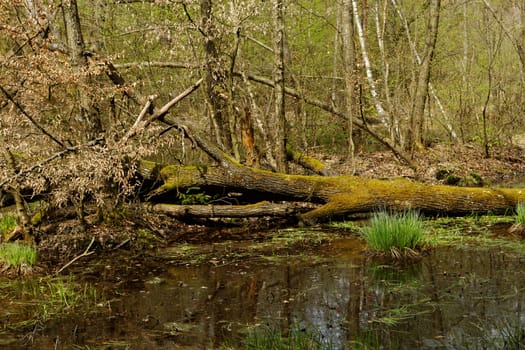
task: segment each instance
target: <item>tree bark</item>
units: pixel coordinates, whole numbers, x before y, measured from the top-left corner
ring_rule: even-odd
[[[249,205],[190,205],[152,204],[148,207],[152,211],[165,214],[177,218],[235,218],[258,217],[268,216],[277,217],[292,217],[313,209],[316,205],[309,203],[273,203],[265,201]]]
[[[72,67],[81,75],[81,70],[87,68],[88,64],[85,52],[85,45],[82,34],[80,20],[78,12],[77,0],[70,0],[66,1],[62,1],[62,7],[63,13],[70,59]],[[102,132],[102,122],[94,102],[90,98],[85,86],[82,86],[82,80],[78,86],[79,112],[82,120],[86,138],[85,142],[95,138]]]
[[[353,137],[353,131],[354,109],[356,105],[356,91],[355,60],[354,34],[352,16],[351,14],[352,10],[351,0],[344,0],[342,8],[342,24],[343,32],[342,36],[343,40],[343,59],[345,83],[345,100],[346,112],[348,120],[347,126],[348,144],[348,153],[352,171],[352,175],[355,171],[355,147]]]
[[[274,92],[275,96],[274,101],[274,110],[273,119],[271,123],[273,127],[272,137],[273,141],[273,154],[276,161],[276,170],[285,174],[288,170],[286,159],[285,107],[284,54],[284,7],[283,0],[274,0],[274,24],[275,28],[274,35],[274,67],[273,78],[275,87]]]
[[[433,56],[437,40],[440,11],[440,0],[431,0],[429,14],[425,47],[418,74],[418,78],[415,89],[411,112],[411,125],[408,136],[408,146],[412,152],[416,149],[422,148],[423,141],[422,137],[423,133],[423,126],[424,114],[429,88],[430,74]]]
[[[463,215],[478,212],[506,213],[513,210],[518,203],[525,200],[525,189],[508,189],[474,188],[424,184],[410,181],[406,179],[378,180],[346,175],[336,176],[313,176],[284,174],[246,167],[237,162],[231,157],[197,135],[192,135],[188,126],[179,126],[185,128],[186,132],[198,146],[220,165],[213,167],[195,167],[172,165],[163,166],[153,163],[144,161],[141,168],[147,177],[158,176],[162,181],[162,185],[150,193],[150,200],[169,198],[170,193],[177,193],[185,188],[198,187],[204,190],[208,188],[215,189],[219,188],[223,191],[243,192],[246,197],[263,198],[270,200],[301,202],[322,204],[320,207],[299,215],[298,218],[307,223],[355,213],[369,212],[383,209],[398,211],[410,209],[433,214]]]
[[[200,5],[202,19],[201,32],[204,36],[204,47],[206,62],[205,66],[206,72],[205,82],[207,94],[208,105],[212,130],[218,144],[227,151],[231,151],[233,146],[231,137],[229,133],[230,127],[228,116],[228,100],[226,82],[227,84],[227,74],[224,68],[226,65],[221,59],[219,52],[217,39],[218,35],[214,22],[213,11],[213,0],[201,0]]]

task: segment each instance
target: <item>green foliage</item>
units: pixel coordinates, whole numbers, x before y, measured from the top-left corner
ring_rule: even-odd
[[[177,196],[181,203],[181,204],[185,205],[204,204],[208,204],[211,198],[211,196],[206,194],[203,192],[201,192],[199,187],[190,187],[185,191],[187,192],[183,193],[179,192]]]
[[[3,215],[0,219],[0,234],[4,234],[13,231],[17,224],[16,218],[14,216],[10,215]]]
[[[296,350],[311,349],[309,350],[331,349],[331,344],[327,343],[322,339],[322,335],[317,332],[312,332],[296,325],[291,328],[286,336],[283,336],[280,331],[269,327],[260,327],[249,333],[245,341],[243,349],[264,350]]]
[[[394,255],[407,249],[413,250],[419,247],[424,242],[423,231],[423,223],[418,213],[411,211],[391,214],[386,212],[381,212],[375,213],[371,219],[370,226],[364,228],[363,235],[369,248],[374,251],[385,253],[392,253]]]
[[[525,225],[525,203],[523,202],[521,203],[519,203],[516,208],[516,217],[515,219],[516,223],[523,225]]]
[[[0,246],[0,262],[7,268],[13,268],[18,269],[24,265],[31,266],[35,264],[37,259],[37,252],[34,246],[30,245],[22,244],[14,242],[16,243],[7,243]]]

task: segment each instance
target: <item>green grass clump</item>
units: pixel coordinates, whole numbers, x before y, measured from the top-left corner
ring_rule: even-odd
[[[31,266],[35,264],[37,259],[37,253],[35,247],[29,245],[17,243],[6,243],[1,245],[0,246],[0,265],[3,265],[7,269],[11,268],[18,269],[24,266]]]
[[[370,221],[370,225],[364,229],[363,236],[370,250],[395,256],[404,255],[403,253],[409,251],[413,252],[417,248],[424,242],[424,237],[423,222],[420,216],[417,212],[409,211],[399,213],[395,213],[391,214],[386,212],[379,212],[374,214]]]
[[[4,216],[0,216],[0,234],[4,234],[10,232],[14,230],[17,224],[16,218],[14,216],[10,215],[2,215]]]
[[[286,335],[282,335],[280,331],[276,329],[268,327],[261,327],[249,333],[245,341],[244,348],[246,349],[261,350],[302,350],[306,349],[311,350],[327,350],[332,348],[331,344],[325,341],[321,335],[321,334],[304,329],[298,326],[295,326],[290,329]]]
[[[520,204],[519,202],[516,208],[516,217],[515,219],[517,224],[525,225],[525,202],[521,202]]]

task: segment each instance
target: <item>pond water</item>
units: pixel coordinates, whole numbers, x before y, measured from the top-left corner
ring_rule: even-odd
[[[505,349],[516,338],[522,337],[525,323],[525,256],[501,247],[484,248],[474,245],[434,248],[419,261],[397,266],[384,264],[364,254],[362,242],[354,236],[308,242],[308,247],[275,250],[270,242],[262,242],[255,249],[252,241],[233,241],[194,245],[175,245],[161,249],[154,256],[136,257],[123,263],[117,260],[102,261],[92,260],[91,265],[75,272],[78,279],[93,286],[101,299],[87,310],[75,309],[64,316],[12,330],[7,326],[15,318],[12,311],[21,301],[0,295],[0,349],[198,349],[219,348],[224,345],[241,347],[248,335],[258,331],[288,333],[292,330],[313,336],[330,349],[372,348],[379,349]],[[238,252],[260,249],[258,254],[244,256]],[[189,258],[187,263],[180,257],[185,255]]]

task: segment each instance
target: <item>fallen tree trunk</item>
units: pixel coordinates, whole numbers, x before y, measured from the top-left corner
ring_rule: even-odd
[[[398,211],[410,209],[418,210],[424,213],[455,215],[463,215],[476,212],[483,213],[490,212],[502,214],[513,211],[517,204],[525,200],[525,189],[502,189],[471,187],[459,187],[418,183],[403,178],[388,180],[368,179],[359,177],[342,175],[329,177],[281,174],[258,169],[249,168],[239,164],[233,164],[228,167],[188,167],[171,165],[162,167],[159,172],[164,184],[151,194],[151,199],[161,196],[166,199],[166,194],[173,193],[189,187],[212,188],[220,188],[226,191],[236,191],[259,198],[298,201],[322,204],[321,206],[305,213],[298,214],[299,219],[305,222],[313,222],[327,218],[356,213],[369,212],[382,209]]]
[[[288,217],[297,215],[312,210],[318,206],[310,203],[273,203],[265,201],[247,205],[177,205],[161,203],[157,204],[150,204],[149,209],[151,211],[162,213],[177,218],[233,218],[256,217],[270,216],[275,217]]]
[[[169,197],[170,193],[176,194],[191,187],[198,187],[204,190],[208,188],[225,192],[242,192],[244,198],[252,197],[257,200],[305,202],[322,205],[305,213],[297,214],[300,220],[309,224],[327,218],[357,213],[376,211],[381,209],[399,211],[410,209],[432,214],[460,215],[491,212],[500,214],[512,212],[518,203],[525,201],[525,189],[513,188],[505,189],[435,185],[420,183],[401,178],[389,180],[369,179],[360,177],[343,175],[337,176],[312,176],[283,174],[248,167],[241,164],[209,142],[197,135],[193,134],[187,126],[177,124],[177,128],[185,130],[186,135],[201,149],[217,162],[217,166],[197,166],[161,165],[144,161],[141,168],[144,175],[149,176],[157,175],[162,181],[162,185],[154,190],[148,195],[150,200]],[[249,208],[242,212],[240,208],[236,208],[240,216],[249,213]]]

